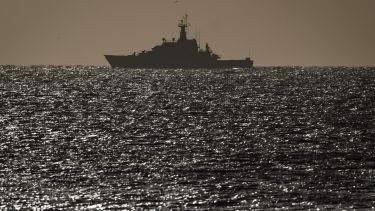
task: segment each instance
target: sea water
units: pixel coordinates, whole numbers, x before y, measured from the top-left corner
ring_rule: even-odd
[[[173,69],[113,69],[105,67],[79,66],[36,66],[28,67],[0,66],[0,210],[31,208],[35,210],[54,209],[86,210],[131,209],[187,209],[191,210],[218,209],[253,209],[257,210],[284,209],[374,209],[375,203],[375,68],[320,67],[261,67],[249,69],[222,70],[194,69],[189,70]]]

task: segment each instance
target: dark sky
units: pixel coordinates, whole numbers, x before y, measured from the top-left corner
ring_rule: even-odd
[[[256,65],[324,65],[375,66],[375,0],[178,0],[177,4],[174,0],[0,0],[0,64],[30,65],[35,64],[64,64],[107,65],[103,54],[130,54],[135,51],[149,50],[155,45],[161,43],[162,36],[168,39],[178,36],[177,22],[187,12],[191,26],[188,33],[190,38],[194,38],[197,31],[200,31],[202,43],[208,42],[213,50],[225,59],[242,59],[249,55],[249,48]]]

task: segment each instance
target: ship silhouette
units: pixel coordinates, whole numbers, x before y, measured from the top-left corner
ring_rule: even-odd
[[[111,67],[130,68],[248,68],[253,66],[253,61],[249,57],[242,60],[220,60],[220,56],[212,52],[212,51],[207,43],[204,49],[199,47],[196,39],[187,39],[187,29],[190,25],[187,20],[188,15],[185,15],[183,19],[179,22],[178,26],[180,29],[180,36],[178,40],[172,39],[172,41],[167,41],[164,37],[162,40],[162,44],[153,47],[151,51],[143,51],[139,53],[134,53],[130,55],[122,56],[124,55],[105,55],[105,57],[111,66]]]

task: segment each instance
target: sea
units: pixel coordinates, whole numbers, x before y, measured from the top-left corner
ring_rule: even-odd
[[[90,66],[0,66],[0,210],[375,210],[375,67],[258,67],[247,69],[124,69]]]

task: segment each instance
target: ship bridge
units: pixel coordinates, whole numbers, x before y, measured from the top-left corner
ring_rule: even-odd
[[[180,36],[176,43],[175,39],[171,40],[173,41],[168,41],[164,38],[162,39],[163,41],[164,42],[160,45],[156,46],[152,49],[152,53],[158,55],[172,56],[173,57],[179,56],[183,57],[184,56],[195,55],[199,52],[199,48],[195,39],[190,39],[192,40],[187,39],[187,29],[190,25],[187,20],[188,16],[189,15],[185,15],[182,20],[181,19],[177,27],[180,27]]]

